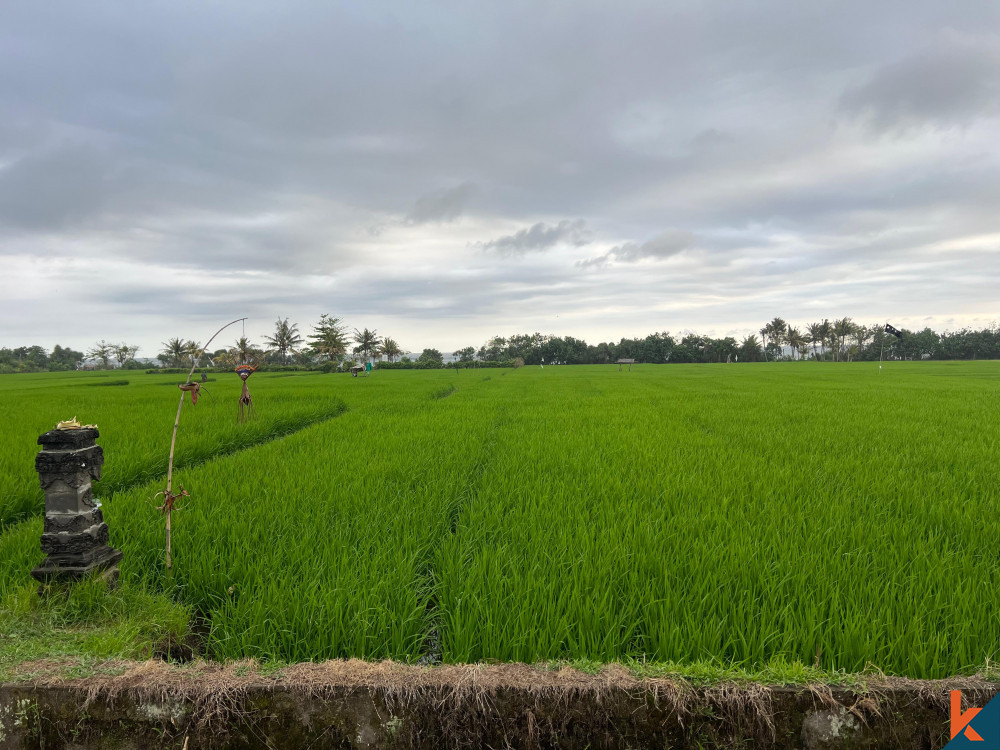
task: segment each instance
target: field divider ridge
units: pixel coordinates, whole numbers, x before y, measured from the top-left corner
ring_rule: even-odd
[[[238,454],[295,434],[315,425],[321,424],[342,416],[352,410],[345,402],[341,401],[334,410],[309,415],[300,419],[292,419],[276,425],[274,430],[264,433],[245,442],[228,443],[218,450],[214,452],[175,461],[175,470],[196,468],[216,459]],[[117,494],[130,491],[136,487],[166,476],[166,470],[158,471],[142,471],[128,478],[114,482],[106,482],[96,488],[101,497],[110,498]],[[0,534],[24,522],[44,515],[44,507],[39,507],[32,512],[8,519],[0,519]]]
[[[446,507],[446,537],[452,537],[457,533],[459,521],[463,511],[473,503],[477,496],[483,479],[488,469],[495,461],[501,430],[509,421],[506,408],[501,407],[490,423],[487,429],[488,437],[481,449],[479,458],[472,466],[461,490]],[[418,664],[428,665],[442,663],[443,631],[443,623],[438,616],[439,604],[438,590],[441,579],[432,554],[418,577],[426,583],[428,592],[426,612],[430,628],[425,642],[429,645],[426,653],[418,660]]]

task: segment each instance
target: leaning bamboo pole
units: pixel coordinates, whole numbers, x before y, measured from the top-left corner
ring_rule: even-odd
[[[171,548],[171,515],[173,507],[172,482],[174,454],[181,413],[184,401],[185,391],[182,389],[174,423],[170,447],[166,488],[165,492],[164,511],[166,516],[165,531],[165,558],[167,571],[172,569]],[[248,318],[241,318],[228,323],[215,332],[195,356],[187,378],[183,385],[189,385],[195,369],[210,344],[218,334],[233,324],[246,320]]]

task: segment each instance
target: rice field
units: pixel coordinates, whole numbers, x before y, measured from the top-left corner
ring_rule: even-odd
[[[0,396],[16,414],[0,448],[0,517],[9,519],[0,537],[0,602],[33,586],[27,572],[40,561],[41,506],[32,463],[36,435],[73,414],[100,425],[107,477],[97,487],[115,546],[123,550],[122,582],[177,599],[205,620],[207,650],[214,657],[301,660],[352,656],[430,662],[589,660],[707,661],[753,669],[784,660],[852,672],[874,667],[889,673],[929,678],[977,671],[1000,647],[1000,565],[993,522],[1000,493],[1000,363],[891,363],[880,376],[871,364],[645,365],[620,373],[616,367],[530,367],[517,370],[387,371],[356,379],[341,375],[258,375],[250,382],[259,416],[247,427],[234,421],[238,379],[209,383],[216,400],[185,406],[178,444],[185,458],[175,478],[192,494],[174,516],[174,571],[162,567],[163,525],[152,497],[161,488],[177,395],[170,376],[131,375],[129,385],[93,388],[94,376],[8,376],[0,379]]]

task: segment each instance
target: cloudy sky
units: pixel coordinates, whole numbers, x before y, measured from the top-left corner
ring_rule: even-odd
[[[595,342],[663,330],[742,335],[778,315],[798,324],[833,316],[943,330],[1000,319],[1000,2],[854,2],[441,2],[9,2],[0,7],[0,343],[88,346],[99,338],[140,344],[148,357],[171,335],[203,340],[222,322],[249,315],[247,335],[260,336],[285,316],[307,331],[323,312],[392,336],[407,350],[480,345],[491,335],[525,331],[576,335]]]

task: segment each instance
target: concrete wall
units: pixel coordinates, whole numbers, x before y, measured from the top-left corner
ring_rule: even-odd
[[[695,687],[672,680],[637,680],[618,667],[594,676],[570,670],[548,671],[522,665],[421,667],[351,661],[290,667],[278,676],[261,676],[250,666],[134,664],[115,675],[72,680],[46,678],[0,685],[0,749],[29,748],[80,750],[87,748],[435,748],[483,747],[500,748],[800,748],[807,750],[846,748],[941,749],[947,742],[949,689],[961,688],[967,705],[983,706],[998,690],[997,684],[970,679],[936,682],[881,681],[857,690],[823,686],[771,687],[755,684]]]

